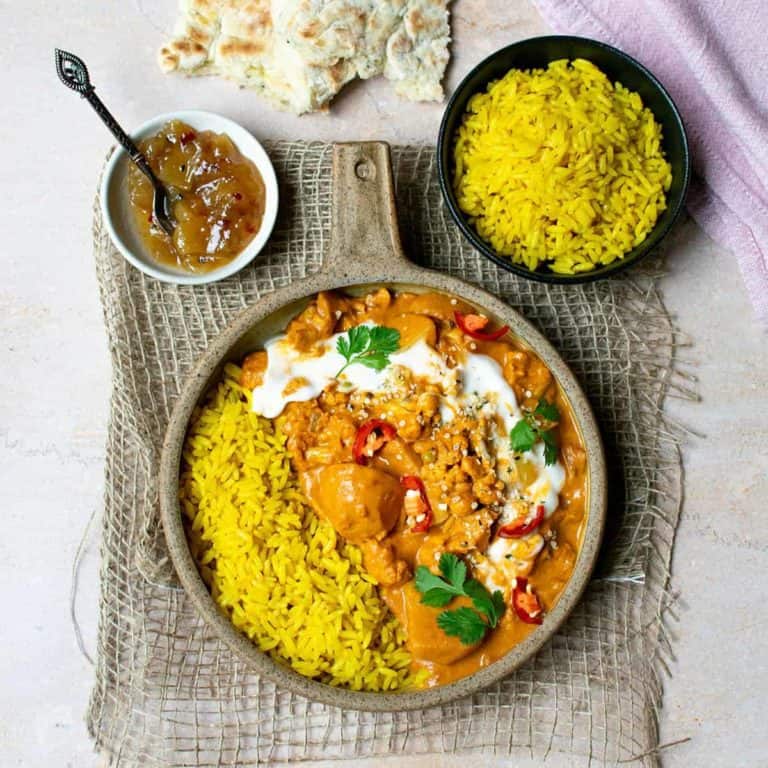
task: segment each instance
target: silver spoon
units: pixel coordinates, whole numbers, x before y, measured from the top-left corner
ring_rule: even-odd
[[[91,84],[86,64],[76,55],[55,48],[56,71],[62,83],[79,94],[87,100],[120,144],[128,153],[131,159],[150,181],[154,189],[153,206],[153,215],[155,220],[169,236],[172,236],[176,223],[171,213],[171,197],[169,193],[153,172],[146,158],[136,145],[121,127],[96,94],[95,87]]]

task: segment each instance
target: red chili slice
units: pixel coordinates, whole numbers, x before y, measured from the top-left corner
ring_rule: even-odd
[[[189,132],[182,133],[180,137],[180,143],[183,148],[188,142],[194,141],[197,137],[195,131],[187,131]]]
[[[429,530],[432,524],[433,518],[433,512],[422,480],[416,476],[402,476],[400,482],[402,487],[407,490],[418,491],[419,495],[419,504],[420,510],[418,514],[423,514],[422,520],[416,522],[410,530],[415,533],[423,533]],[[418,515],[413,515],[414,518]]]
[[[359,428],[353,446],[353,455],[356,463],[363,465],[385,444],[394,438],[397,433],[395,427],[382,419],[370,419],[362,424]]]
[[[543,617],[543,610],[540,601],[536,595],[532,590],[528,590],[528,583],[527,579],[518,577],[513,591],[512,600],[513,607],[518,618],[525,623],[538,625],[542,623]]]
[[[540,525],[544,518],[545,512],[545,508],[543,504],[537,506],[534,518],[529,522],[525,522],[519,523],[516,521],[507,525],[501,526],[498,530],[499,537],[504,538],[519,538],[532,532]]]
[[[455,321],[462,332],[471,338],[480,341],[493,341],[497,340],[506,334],[509,330],[509,326],[505,325],[492,332],[484,332],[483,330],[488,324],[488,318],[483,315],[473,314],[465,314],[455,311],[454,313]]]

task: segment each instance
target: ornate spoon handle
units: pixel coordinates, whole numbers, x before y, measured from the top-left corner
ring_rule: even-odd
[[[102,120],[116,139],[129,154],[131,158],[154,185],[158,183],[145,157],[133,141],[122,128],[95,92],[95,88],[91,83],[86,65],[79,57],[73,54],[59,49],[55,49],[56,68],[59,78],[63,84],[80,94],[82,98],[86,99]]]

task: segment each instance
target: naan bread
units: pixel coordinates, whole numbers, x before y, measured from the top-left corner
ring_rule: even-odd
[[[368,78],[382,73],[395,84],[396,93],[414,101],[442,100],[441,82],[449,57],[450,32],[446,0],[221,0],[180,0],[180,15],[174,39],[159,51],[162,70],[193,75],[219,74],[257,91],[279,108],[299,114],[322,109],[345,84],[355,77]]]

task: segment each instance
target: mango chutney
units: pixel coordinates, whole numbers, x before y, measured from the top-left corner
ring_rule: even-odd
[[[157,177],[170,192],[172,214],[177,224],[170,238],[154,220],[152,214],[153,188],[149,181],[135,165],[131,164],[128,176],[129,198],[136,228],[144,245],[159,263],[192,272],[206,272],[223,266],[239,255],[259,231],[265,208],[265,186],[259,171],[251,160],[243,156],[228,136],[210,131],[197,131],[183,122],[175,120],[168,123],[155,135],[140,142],[139,146]]]

